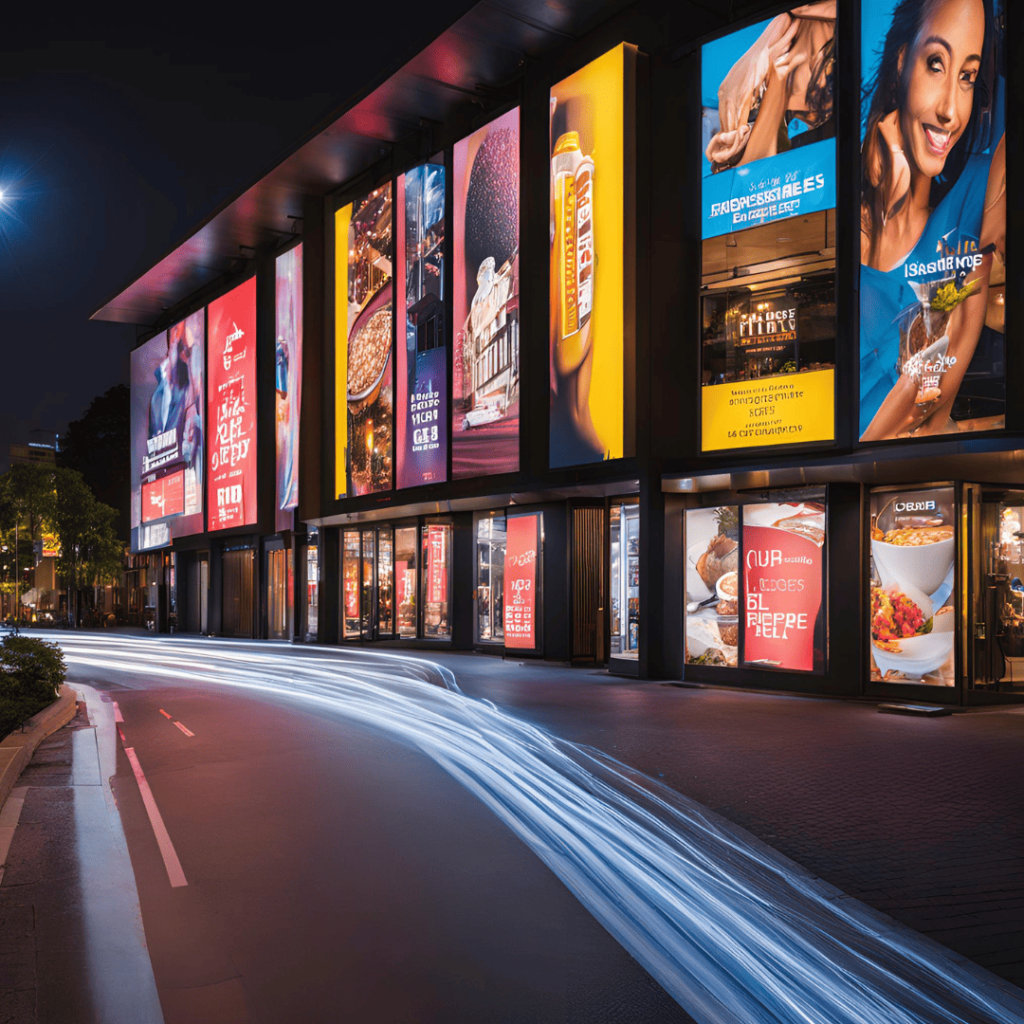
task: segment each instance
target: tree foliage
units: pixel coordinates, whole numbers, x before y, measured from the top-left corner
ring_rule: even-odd
[[[33,715],[55,701],[66,676],[66,668],[63,653],[58,645],[35,638],[18,635],[7,635],[0,643],[0,738],[8,734]]]

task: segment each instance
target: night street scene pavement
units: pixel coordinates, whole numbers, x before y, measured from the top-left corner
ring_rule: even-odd
[[[8,800],[17,817],[0,890],[2,1017],[9,1022],[405,1021],[992,1022],[1022,1021],[1020,752],[1024,714],[1009,708],[930,719],[878,714],[875,704],[699,689],[477,655],[314,649],[265,643],[84,633],[58,635],[80,703],[76,718],[42,744]],[[867,787],[852,767],[870,764],[880,784]]]

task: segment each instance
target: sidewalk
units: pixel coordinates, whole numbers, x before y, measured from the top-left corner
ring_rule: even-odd
[[[431,658],[452,669],[463,692],[495,702],[567,739],[597,747],[707,806],[843,891],[937,941],[1021,988],[1024,982],[1024,707],[968,712],[934,719],[879,713],[873,703],[767,695],[622,679],[600,671],[468,654],[430,654]]]

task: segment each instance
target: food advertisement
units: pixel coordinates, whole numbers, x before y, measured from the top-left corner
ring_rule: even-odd
[[[396,192],[396,236],[399,240],[399,287],[397,291],[397,323],[402,326],[398,333],[397,356],[397,411],[396,416],[397,488],[404,488],[447,480],[448,421],[447,404],[447,331],[444,312],[445,236],[445,170],[440,156],[398,177]]]
[[[627,165],[626,131],[632,128],[632,112],[626,112],[626,75],[633,66],[635,49],[622,44],[555,85],[550,92],[551,211],[549,312],[551,373],[549,463],[552,468],[624,457],[626,417],[632,415],[627,398],[625,332],[631,328],[625,315],[625,254]]]
[[[212,429],[208,449],[208,530],[216,530],[257,523],[257,482],[256,429],[257,383],[256,280],[254,276],[208,306],[209,354],[208,421]]]
[[[955,680],[954,651],[955,629],[955,496],[952,488],[873,492],[870,497],[870,626],[871,680],[880,682],[953,687]]]
[[[503,596],[505,648],[534,650],[537,646],[537,567],[540,542],[540,514],[508,516],[504,570]]]
[[[736,667],[738,663],[739,633],[740,526],[738,505],[713,508],[689,509],[685,514],[686,567],[686,664]]]
[[[862,442],[1003,428],[1006,398],[1004,324],[1005,301],[1006,175],[1005,139],[1006,0],[954,0],[899,9],[893,0],[861,4],[862,66],[860,220],[861,226],[859,431]]]
[[[360,495],[391,489],[393,477],[393,381],[392,192],[390,183],[335,212],[335,472],[337,497]]]
[[[826,443],[834,439],[835,346],[836,58],[836,2],[822,2],[801,6],[704,45],[701,58],[702,120],[702,450],[711,451],[802,443]]]
[[[453,305],[455,340],[452,379],[452,474],[455,479],[518,471],[519,465],[520,373],[519,352],[519,113],[518,107],[481,128],[455,145],[453,152]]]
[[[802,671],[823,671],[825,659],[823,599],[825,523],[824,501],[744,505],[742,509],[743,591],[744,634],[743,639],[743,664]]]
[[[302,380],[303,284],[302,243],[277,257],[275,262],[276,334],[275,357],[276,487],[276,527],[278,531],[292,528],[293,516],[289,513],[298,506],[299,463],[298,459]]]
[[[131,354],[131,444],[131,549],[135,552],[169,545],[173,538],[203,531],[202,510],[204,455],[203,409],[205,398],[205,313],[202,309],[151,339]]]

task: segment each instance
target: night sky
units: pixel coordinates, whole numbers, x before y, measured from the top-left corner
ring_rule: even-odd
[[[253,6],[172,5],[161,19],[149,9],[147,22],[120,20],[95,5],[72,17],[41,4],[19,4],[5,11],[0,76],[0,335],[4,362],[0,406],[0,471],[6,469],[10,443],[27,441],[30,428],[62,431],[106,388],[128,380],[128,354],[136,339],[135,327],[88,321],[88,316],[181,241],[210,211],[284,156],[297,140],[383,70],[409,58],[472,6],[471,0],[444,0],[429,5],[389,6],[387,18],[379,5],[336,5],[315,16],[301,5],[279,5],[272,18],[260,17]]]

